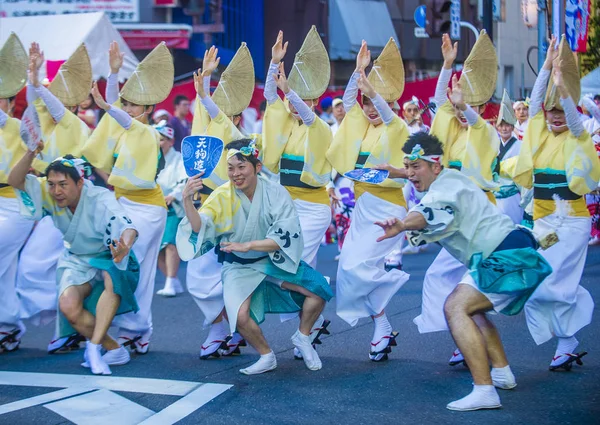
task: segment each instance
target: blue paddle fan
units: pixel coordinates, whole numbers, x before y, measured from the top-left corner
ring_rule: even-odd
[[[362,169],[358,169],[352,170],[344,174],[344,176],[352,180],[372,184],[380,184],[389,177],[389,171],[385,170],[380,170],[368,168],[364,168]]]
[[[218,163],[222,154],[224,144],[222,140],[218,138],[210,136],[188,136],[183,139],[181,147],[182,156],[186,172],[189,177],[194,176],[204,171],[203,177],[207,178],[212,174]]]

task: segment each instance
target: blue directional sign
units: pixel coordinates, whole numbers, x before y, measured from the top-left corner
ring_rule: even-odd
[[[421,5],[416,8],[414,14],[414,20],[417,26],[423,28],[425,28],[426,24],[426,7],[425,5]]]

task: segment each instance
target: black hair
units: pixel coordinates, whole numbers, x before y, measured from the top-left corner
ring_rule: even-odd
[[[233,149],[240,150],[245,147],[247,147],[255,141],[251,139],[244,138],[246,139],[241,139],[230,142],[225,147],[226,150]],[[236,153],[235,157],[239,160],[248,162],[252,164],[256,171],[257,166],[261,161],[253,155],[249,155],[247,156],[240,153]]]
[[[405,143],[402,149],[403,152],[407,154],[411,154],[413,149],[416,145],[420,145],[426,155],[443,155],[443,146],[440,140],[436,136],[428,134],[424,132],[419,132],[411,135]]]
[[[260,105],[259,106],[259,110],[262,112],[266,111],[267,103],[266,101],[262,101]]]
[[[600,94],[596,94],[593,99],[595,101],[600,101]]]
[[[179,105],[182,101],[189,101],[189,99],[184,95],[177,95],[174,99],[174,104],[175,106]]]
[[[48,165],[44,173],[46,177],[48,176],[50,171],[57,173],[61,173],[69,177],[76,183],[82,178],[76,168],[67,166],[62,164],[61,161],[54,161]],[[90,164],[86,163],[84,164],[85,172],[86,177],[91,173],[91,169]],[[73,160],[77,158],[69,154],[64,156],[64,160],[65,159]]]
[[[15,100],[16,99],[16,95],[14,96],[12,96],[8,98],[9,103]]]

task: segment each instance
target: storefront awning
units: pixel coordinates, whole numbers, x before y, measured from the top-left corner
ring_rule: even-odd
[[[330,46],[329,50],[330,60],[354,60],[360,48],[363,39],[366,40],[374,58],[380,53],[391,36],[398,42],[398,38],[395,31],[386,2],[371,0],[330,0],[329,31]]]
[[[133,50],[151,50],[163,40],[169,48],[176,49],[189,49],[189,41],[192,34],[192,26],[183,24],[115,24],[115,26],[128,45]]]

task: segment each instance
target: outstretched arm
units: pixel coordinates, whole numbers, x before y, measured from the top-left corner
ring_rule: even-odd
[[[110,45],[109,50],[109,55],[110,73],[107,80],[106,91],[105,95],[108,104],[114,104],[119,98],[118,74],[123,64],[124,54],[120,52],[119,44],[114,40]]]
[[[7,183],[14,188],[23,191],[25,190],[25,180],[28,173],[31,168],[32,162],[39,152],[43,150],[43,143],[39,142],[37,150],[33,151],[28,150],[25,154],[19,161],[12,169],[9,174]]]
[[[118,124],[122,127],[127,130],[132,126],[133,120],[131,116],[124,111],[107,103],[103,98],[100,93],[97,86],[97,82],[94,82],[91,92],[93,98],[96,103],[100,108],[104,110],[112,117],[116,120]]]
[[[442,38],[442,46],[441,48],[444,61],[442,69],[438,77],[434,97],[434,102],[438,108],[444,104],[448,100],[446,90],[452,76],[452,67],[457,55],[457,51],[458,45],[456,41],[453,45],[448,34],[444,34]]]

